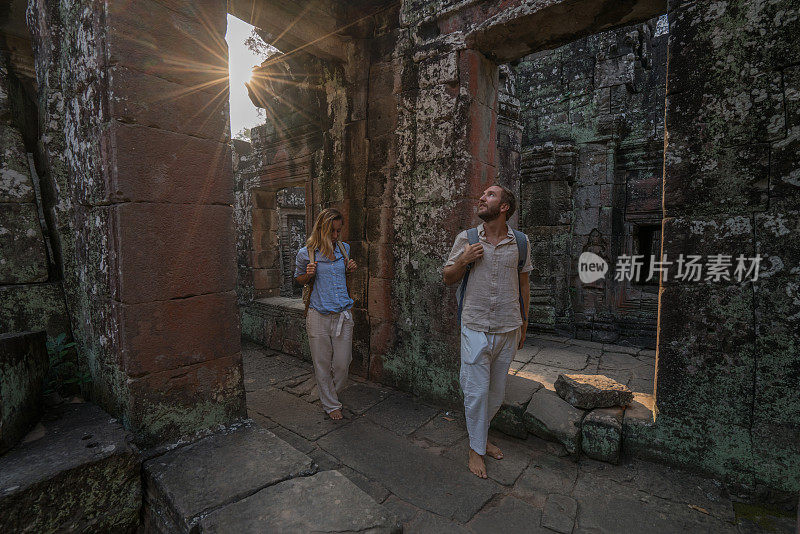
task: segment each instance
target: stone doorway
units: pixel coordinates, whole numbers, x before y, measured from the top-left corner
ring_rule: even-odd
[[[515,67],[522,130],[520,174],[521,211],[520,228],[531,237],[534,269],[531,280],[532,331],[582,340],[655,349],[656,339],[658,272],[649,273],[650,257],[660,255],[667,32],[666,14],[646,22],[588,36],[558,48],[526,56]],[[578,257],[585,252],[595,253],[609,264],[609,274],[593,283],[583,283],[578,276]],[[621,255],[642,255],[641,272],[630,280],[615,280],[614,266]]]

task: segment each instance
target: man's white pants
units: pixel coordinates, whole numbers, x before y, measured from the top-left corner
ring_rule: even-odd
[[[506,333],[489,334],[472,330],[462,325],[461,332],[461,360],[460,381],[464,397],[466,424],[472,450],[483,456],[486,452],[489,424],[503,402],[506,380],[509,368],[516,352],[520,334],[519,328]]]

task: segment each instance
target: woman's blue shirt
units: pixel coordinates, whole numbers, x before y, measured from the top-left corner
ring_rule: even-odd
[[[338,245],[335,245],[335,260],[331,260],[318,250],[314,253],[317,264],[317,268],[309,307],[314,309],[323,314],[338,313],[351,308],[354,302],[348,295],[346,283],[346,267],[343,255],[339,249]],[[309,259],[307,247],[303,247],[298,252],[296,258],[295,278],[305,274]],[[348,243],[343,243],[349,258],[350,252],[350,247]]]

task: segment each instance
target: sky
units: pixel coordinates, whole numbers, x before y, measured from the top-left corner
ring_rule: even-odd
[[[231,117],[231,133],[233,137],[244,128],[250,128],[265,122],[263,111],[259,114],[259,110],[253,105],[248,96],[245,82],[249,79],[252,67],[260,65],[264,58],[249,50],[243,41],[251,34],[252,26],[229,14],[227,18],[228,26],[226,37],[229,50],[230,109]]]

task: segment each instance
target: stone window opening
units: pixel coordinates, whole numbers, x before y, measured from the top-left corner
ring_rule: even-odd
[[[658,272],[656,272],[652,278],[648,279],[650,272],[652,261],[660,257],[661,249],[661,228],[660,224],[642,224],[635,227],[633,235],[633,254],[643,256],[642,261],[642,266],[638,276],[632,283],[643,286],[653,286],[657,288],[659,284]]]

